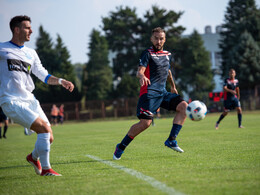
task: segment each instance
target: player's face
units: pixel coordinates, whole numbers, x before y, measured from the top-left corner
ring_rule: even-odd
[[[165,35],[165,33],[163,32],[154,32],[151,38],[151,41],[154,47],[158,50],[163,50],[163,47],[166,40]]]
[[[23,21],[21,24],[21,26],[18,31],[19,35],[19,39],[23,42],[30,41],[30,36],[32,33],[31,25],[30,21]]]
[[[229,72],[229,75],[231,79],[234,79],[236,75],[236,72],[233,70]]]

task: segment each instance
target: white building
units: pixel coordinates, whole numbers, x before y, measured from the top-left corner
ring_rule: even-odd
[[[212,70],[214,71],[214,75],[215,87],[213,91],[214,92],[218,92],[223,91],[223,82],[221,76],[221,58],[219,44],[221,27],[219,26],[217,26],[214,33],[212,31],[211,26],[207,26],[206,25],[204,34],[201,34],[201,37],[204,43],[204,46],[206,49],[210,54],[210,58],[212,66]]]

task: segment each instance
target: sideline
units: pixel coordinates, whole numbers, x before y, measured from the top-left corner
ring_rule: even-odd
[[[149,184],[153,187],[159,190],[168,194],[175,195],[185,195],[182,193],[177,191],[173,188],[169,187],[165,184],[159,181],[158,181],[151,177],[145,175],[139,172],[129,168],[123,167],[125,166],[117,165],[116,163],[106,160],[101,159],[95,156],[90,155],[86,155],[87,157],[102,163],[108,165],[112,167],[123,171],[129,174],[130,175],[135,176],[135,177],[147,182]]]

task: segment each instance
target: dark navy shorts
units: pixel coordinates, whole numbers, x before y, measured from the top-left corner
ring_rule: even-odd
[[[224,110],[227,111],[232,110],[238,107],[241,107],[240,102],[237,98],[233,98],[235,99],[228,100],[224,100]]]
[[[0,112],[0,122],[5,122],[3,121],[8,120],[8,117],[2,112]]]
[[[157,109],[160,107],[170,111],[170,110],[175,111],[177,106],[180,102],[184,101],[182,97],[179,95],[174,93],[166,92],[162,95],[152,96],[147,94],[143,94],[139,99],[137,107],[137,117],[140,119],[152,119],[154,114],[156,114]]]

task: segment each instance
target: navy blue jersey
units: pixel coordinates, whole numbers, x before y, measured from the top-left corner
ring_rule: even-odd
[[[226,78],[224,82],[224,85],[222,86],[227,86],[227,88],[232,90],[236,90],[237,87],[239,87],[239,83],[237,79],[231,80],[230,78]],[[230,100],[236,98],[237,98],[237,96],[232,94],[232,93],[225,91],[224,92],[224,100]]]
[[[151,94],[161,94],[162,92],[166,92],[165,85],[166,87],[166,82],[168,75],[168,73],[170,66],[171,53],[167,51],[156,51],[151,47],[145,50],[144,50],[142,54],[141,54],[139,66],[143,66],[147,68],[146,69],[144,73],[147,78],[150,79],[151,85],[142,86],[140,90],[140,96],[146,93]]]

